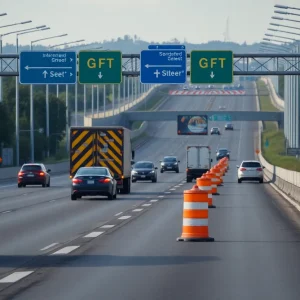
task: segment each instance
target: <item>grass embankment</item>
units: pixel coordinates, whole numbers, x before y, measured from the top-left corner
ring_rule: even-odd
[[[266,121],[264,124],[264,130],[262,134],[262,139],[261,144],[262,154],[267,161],[271,164],[285,169],[296,171],[300,171],[300,161],[296,157],[290,156],[285,155],[286,151],[285,146],[285,139],[283,130],[277,128],[276,122]],[[259,96],[260,105],[261,111],[270,111],[272,112],[279,111],[271,102],[270,96]],[[267,88],[265,84],[261,79],[257,83],[259,93],[265,94],[265,92],[268,92]]]
[[[156,93],[149,99],[142,104],[141,105],[136,111],[153,111],[160,103],[166,95],[169,89],[167,87],[165,88],[161,88],[159,92]],[[131,129],[134,130],[138,130],[143,122],[144,121],[136,121],[134,122],[133,123]]]

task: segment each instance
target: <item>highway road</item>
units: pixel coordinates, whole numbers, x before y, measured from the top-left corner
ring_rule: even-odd
[[[132,195],[118,195],[118,199],[113,201],[84,199],[70,202],[69,178],[63,175],[52,178],[52,185],[50,189],[34,188],[18,189],[12,186],[0,186],[0,299],[102,299],[109,300],[126,299],[131,300],[176,299],[252,299],[299,299],[300,259],[299,214],[276,193],[268,184],[248,183],[237,184],[236,167],[243,159],[254,159],[255,142],[253,137],[257,135],[257,124],[248,122],[234,122],[235,131],[224,131],[224,122],[211,122],[209,126],[221,126],[222,136],[190,137],[176,135],[176,122],[160,122],[150,125],[151,139],[136,152],[136,159],[153,160],[159,168],[159,161],[164,155],[175,154],[181,161],[179,174],[173,173],[158,174],[158,183],[134,183]],[[191,184],[184,183],[185,146],[189,144],[209,144],[215,153],[216,147],[228,147],[231,151],[230,172],[224,177],[225,185],[219,189],[220,195],[213,198],[217,208],[209,210],[209,234],[216,239],[214,243],[178,243],[175,239],[181,235],[183,190],[191,188]],[[255,110],[256,105],[253,97],[230,97],[176,96],[169,99],[161,109],[166,110],[218,110],[218,106],[226,106],[227,110]],[[18,281],[22,275],[27,277]]]

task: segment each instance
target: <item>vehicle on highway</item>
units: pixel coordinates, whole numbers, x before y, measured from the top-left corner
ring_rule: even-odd
[[[178,161],[176,156],[165,156],[160,162],[161,166],[160,167],[160,172],[163,173],[165,171],[176,171],[174,172],[179,173],[179,165],[180,161],[179,160]]]
[[[139,161],[135,163],[132,169],[131,175],[132,177],[132,182],[141,181],[151,181],[154,183],[158,182],[157,181],[157,171],[156,171],[158,168],[154,166],[154,163],[150,161]]]
[[[225,130],[234,130],[233,124],[232,123],[229,123],[225,124]]]
[[[183,86],[183,90],[188,90],[189,89],[188,86]]]
[[[212,127],[210,132],[212,136],[214,134],[220,135],[220,129],[217,127]]]
[[[219,110],[226,110],[226,106],[219,106]]]
[[[238,172],[238,183],[242,183],[242,181],[259,181],[259,183],[263,183],[263,170],[265,167],[261,165],[260,161],[248,160],[247,161],[243,161],[239,167],[237,164]]]
[[[70,143],[71,147],[70,152],[70,179],[74,176],[80,167],[86,167],[90,166],[99,167],[105,167],[109,169],[114,178],[117,182],[117,187],[121,194],[129,194],[131,190],[131,167],[134,162],[135,153],[132,149],[131,136],[131,132],[129,129],[119,126],[95,126],[91,127],[71,127],[70,132]]]
[[[49,168],[48,171],[44,165],[45,164],[31,163],[29,164],[23,164],[18,174],[18,186],[19,188],[24,187],[26,187],[26,185],[42,185],[42,187],[50,187],[50,174],[51,170]]]
[[[190,145],[192,146],[187,146],[187,160],[186,177],[186,181],[188,182],[192,182],[192,180],[202,176],[205,173],[211,168],[211,164],[213,160],[211,158],[211,150],[209,146],[194,146]]]
[[[208,85],[208,89],[212,89],[215,88],[214,85]]]
[[[78,169],[75,175],[72,179],[71,194],[71,200],[77,200],[77,198],[81,198],[83,196],[106,196],[110,200],[117,199],[117,181],[113,177],[109,169],[105,167],[82,167]]]
[[[216,150],[216,159],[217,161],[225,157],[228,157],[226,158],[230,159],[230,151],[228,149],[224,148],[218,148],[220,149]]]

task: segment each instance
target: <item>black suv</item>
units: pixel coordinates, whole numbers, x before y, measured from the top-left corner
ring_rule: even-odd
[[[212,127],[210,133],[211,135],[215,134],[220,135],[220,129],[217,127]]]
[[[233,129],[233,124],[229,123],[228,122],[225,126],[225,130],[233,130],[234,128]]]
[[[162,161],[159,162],[161,163],[160,172],[163,173],[165,171],[176,171],[174,172],[179,173],[179,160],[177,160],[177,157],[173,156],[165,156]]]
[[[228,149],[224,148],[221,148],[217,150],[216,153],[216,159],[217,161],[225,157],[228,157],[226,158],[230,159],[230,151]]]

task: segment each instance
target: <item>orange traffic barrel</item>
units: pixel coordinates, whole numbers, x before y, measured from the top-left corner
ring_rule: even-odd
[[[224,163],[218,163],[217,167],[220,169],[222,176],[225,176],[226,170],[226,165],[225,167]]]
[[[217,184],[218,186],[222,184],[223,182],[221,171],[218,167],[214,166],[215,167],[211,168],[210,172],[214,173],[218,179],[219,181]]]
[[[213,173],[209,171],[204,174],[205,176],[206,177],[210,179],[212,183],[211,182],[212,190],[212,194],[214,195],[218,195],[217,187],[219,182],[219,180],[214,173]]]
[[[183,218],[182,233],[181,237],[177,238],[177,241],[194,242],[213,242],[214,238],[209,237],[208,218],[208,193],[205,191],[199,190],[197,186],[195,186],[190,190],[185,190],[184,193],[183,214]]]
[[[212,183],[211,179],[203,176],[201,178],[197,178],[196,182],[196,186],[198,186],[199,190],[202,190],[207,192],[208,194],[208,207],[211,208],[215,208],[214,204],[213,206],[213,202],[212,193],[213,193],[212,188]]]

